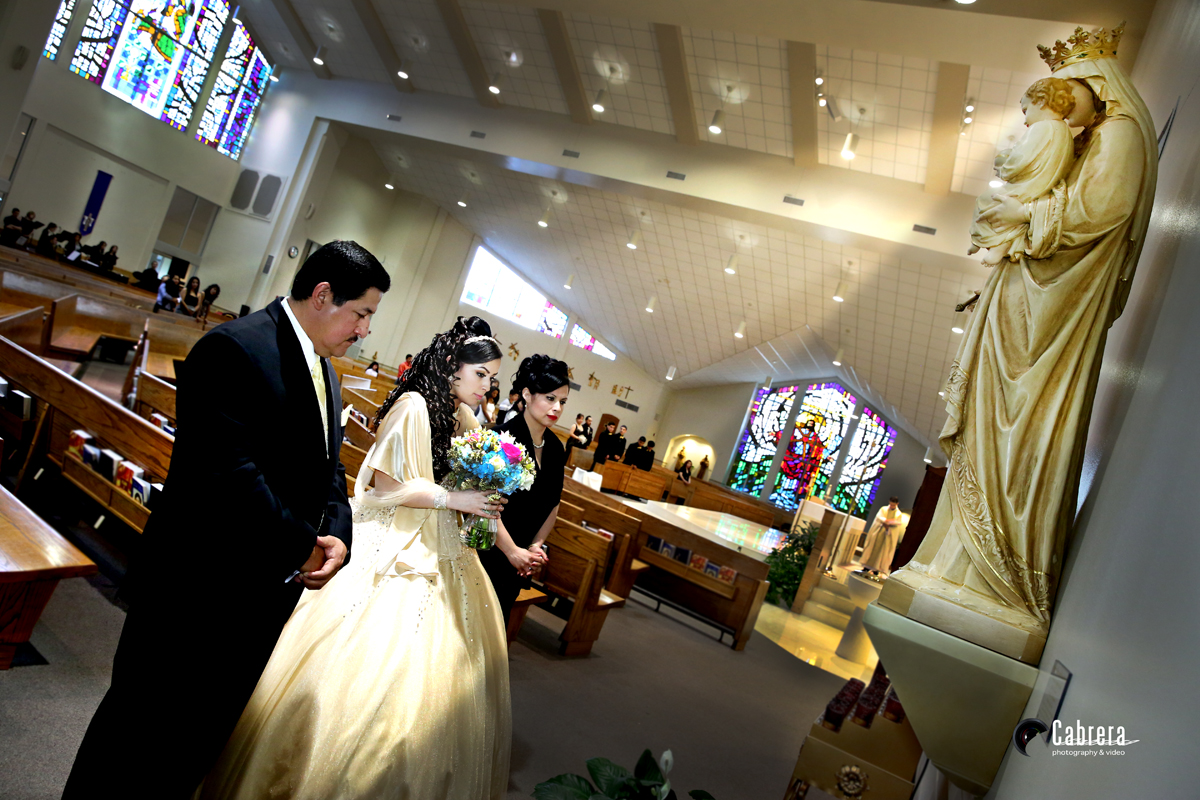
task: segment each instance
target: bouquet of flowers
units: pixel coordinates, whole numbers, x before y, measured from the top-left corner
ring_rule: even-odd
[[[536,476],[534,461],[522,445],[518,444],[510,434],[477,428],[452,439],[449,456],[451,470],[446,479],[447,488],[454,490],[477,490],[491,493],[489,499],[495,501],[520,489],[528,489],[533,483]],[[498,529],[498,521],[472,514],[461,532],[464,544],[478,550],[485,550],[493,547]]]

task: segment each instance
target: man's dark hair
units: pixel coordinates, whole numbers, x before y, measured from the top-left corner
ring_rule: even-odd
[[[646,441],[646,437],[643,436],[638,438],[638,442],[644,442]]]
[[[889,500],[889,502],[899,503],[901,499],[897,496],[891,496]]]
[[[651,449],[655,447],[656,442],[652,440],[648,442],[647,447]]]
[[[320,247],[307,258],[294,279],[290,296],[297,300],[304,300],[310,297],[318,284],[328,282],[332,288],[334,305],[340,306],[348,301],[360,299],[371,287],[386,293],[390,287],[390,277],[378,260],[367,250],[355,242],[338,240]]]
[[[408,359],[414,358],[413,357],[413,355],[411,354],[406,354],[405,358]]]

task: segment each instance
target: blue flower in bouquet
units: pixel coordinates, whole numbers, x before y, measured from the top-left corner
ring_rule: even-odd
[[[537,475],[533,459],[519,443],[509,434],[480,429],[474,429],[452,440],[450,452],[450,472],[447,479],[449,484],[459,489],[474,489],[498,495],[508,495],[520,489],[529,489]],[[492,545],[497,529],[495,520],[475,517],[463,531],[464,543],[477,549],[487,549]]]

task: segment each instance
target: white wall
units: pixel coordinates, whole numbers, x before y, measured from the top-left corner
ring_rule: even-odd
[[[1195,300],[1200,294],[1200,97],[1191,91],[1200,68],[1200,5],[1189,0],[1159,0],[1133,77],[1160,129],[1180,101],[1160,170],[1155,211],[1128,308],[1112,328],[1102,370],[1088,453],[1089,491],[1068,550],[1063,581],[1042,663],[1044,672],[1059,659],[1074,673],[1060,717],[1074,724],[1124,726],[1128,737],[1142,741],[1125,747],[1125,755],[1094,758],[1055,757],[1040,742],[1029,748],[1030,758],[1009,752],[990,795],[999,798],[1056,797],[1193,797],[1197,796],[1194,738],[1200,700],[1192,687],[1200,657],[1199,592],[1190,568],[1200,560],[1196,518],[1196,453],[1200,451],[1200,428],[1195,421],[1196,398],[1200,396],[1200,373],[1195,369],[1200,330]],[[1034,714],[1041,695],[1036,688],[1026,716]]]
[[[720,482],[725,481],[731,457],[735,451],[745,418],[757,385],[748,383],[721,385],[697,389],[669,390],[665,399],[663,416],[659,429],[659,441],[665,445],[672,438],[683,435],[691,435],[709,442],[715,453],[714,462],[708,478]]]

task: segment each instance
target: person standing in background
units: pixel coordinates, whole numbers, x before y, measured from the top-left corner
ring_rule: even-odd
[[[396,381],[396,385],[400,385],[402,376],[404,375],[405,371],[412,367],[413,359],[413,354],[407,354],[403,363],[398,366],[398,373]]]
[[[625,450],[622,461],[626,464],[633,466],[639,466],[641,462],[643,454],[646,448],[646,437],[639,437],[637,441],[629,445]]]
[[[655,463],[655,441],[651,440],[641,454],[640,462],[636,465],[645,471],[651,471]]]
[[[616,433],[616,423],[611,421],[606,424],[605,429],[597,437],[597,445],[595,449],[591,471],[595,470],[597,466],[601,466],[609,460],[618,460],[624,452],[624,445],[623,438]]]
[[[497,432],[507,432],[533,456],[537,469],[535,481],[529,489],[513,492],[502,511],[496,546],[480,552],[480,559],[495,589],[502,617],[506,622],[521,589],[530,586],[529,578],[538,573],[549,558],[542,546],[555,524],[564,481],[565,449],[551,428],[560,417],[570,391],[566,363],[543,354],[537,354],[523,360],[514,378],[513,389],[519,394],[518,406],[520,413],[509,422],[497,428]]]

